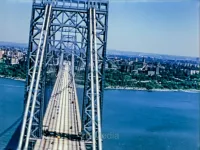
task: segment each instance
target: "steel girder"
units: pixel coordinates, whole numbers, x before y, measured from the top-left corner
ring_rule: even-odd
[[[19,142],[18,149],[20,149],[28,147],[28,149],[32,149],[37,138],[40,138],[42,135],[42,123],[44,107],[44,102],[45,80],[47,68],[46,61],[48,57],[48,47],[46,47],[46,43],[48,35],[48,28],[49,28],[48,24],[51,13],[51,6],[44,7],[43,9],[38,9],[33,6],[32,10],[32,14],[30,30],[29,44],[27,64],[26,86],[25,86],[24,117],[22,125],[20,138]],[[38,22],[43,22],[40,26]]]
[[[102,142],[97,138],[101,135],[98,135],[98,119],[102,120],[103,98],[104,87],[105,69],[106,53],[107,39],[108,17],[108,13],[104,14],[104,13],[101,14],[96,11],[95,11],[98,5],[94,2],[91,7],[95,13],[95,17],[91,20],[88,16],[88,28],[89,26],[90,28],[88,31],[88,43],[86,57],[85,81],[84,90],[84,96],[82,112],[82,130],[83,138],[85,141],[88,150],[89,149],[100,149],[100,144],[97,143]],[[95,60],[94,62],[95,56],[95,48],[97,51],[97,67],[95,67]],[[94,121],[95,121],[95,137],[96,143],[94,140],[93,142],[94,137],[93,133],[94,131],[92,130]],[[93,26],[92,28],[90,22],[94,22],[95,19],[95,30]],[[98,107],[100,107],[100,118],[98,118]],[[99,76],[95,75],[95,72],[96,68],[98,71],[98,75]],[[99,97],[100,105],[100,106],[97,105],[98,101],[97,97]],[[91,12],[89,11],[88,10],[88,15],[89,16]],[[107,7],[105,8],[108,8],[108,4],[107,2]],[[95,42],[92,40],[95,39]],[[93,34],[92,38],[91,34]],[[97,91],[97,87],[98,85],[98,89]],[[95,115],[95,116],[93,119],[94,114]]]

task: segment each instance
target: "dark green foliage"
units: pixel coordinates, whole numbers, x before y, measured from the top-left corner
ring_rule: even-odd
[[[19,78],[24,79],[26,78],[25,69],[25,62],[19,62],[21,63],[14,65],[10,65],[9,63],[9,65],[4,63],[0,63],[0,75],[5,76],[3,77],[8,77]]]
[[[175,80],[173,75],[167,75],[159,76],[153,75],[155,76],[150,76],[143,74],[138,74],[122,72],[121,72],[117,70],[108,69],[110,70],[106,70],[106,87],[110,87],[108,86],[115,87],[119,86],[122,87],[142,88],[146,88],[147,90],[156,89],[200,89],[199,83],[200,77],[200,75],[192,75],[190,78],[190,80],[187,80],[188,77],[186,75],[182,74],[182,79],[186,79],[184,80]]]
[[[200,74],[196,74],[189,76],[183,73],[184,72],[180,72],[174,76],[174,74],[162,74],[159,76],[153,75],[155,76],[149,76],[141,73],[139,74],[130,73],[112,69],[108,69],[106,70],[105,79],[105,87],[114,87],[112,88],[119,87],[123,87],[140,88],[144,88],[148,90],[157,89],[200,89],[200,84],[199,86],[200,80]],[[20,62],[20,64],[13,65],[2,63],[0,63],[0,75],[7,77],[19,78],[24,79],[26,78],[25,69],[26,63],[24,62]],[[81,71],[76,74],[76,83],[82,85],[84,85],[84,71]]]

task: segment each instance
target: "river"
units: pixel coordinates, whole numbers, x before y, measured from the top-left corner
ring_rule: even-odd
[[[199,136],[199,93],[175,92],[149,92],[143,91],[121,90],[105,90],[103,114],[103,144],[104,150],[111,150],[109,149],[118,150],[198,150]],[[18,120],[21,115],[23,108],[24,82],[0,78],[0,150],[4,148],[8,142],[17,126]],[[82,89],[78,89],[78,95],[80,98]],[[9,127],[12,127],[8,130],[5,130]]]

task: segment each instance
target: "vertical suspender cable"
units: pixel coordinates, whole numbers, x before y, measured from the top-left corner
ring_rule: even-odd
[[[96,95],[97,107],[97,111],[98,127],[98,150],[102,150],[102,140],[101,125],[101,121],[100,108],[100,104],[99,89],[99,80],[98,71],[99,73],[98,68],[98,55],[96,41],[96,12],[94,8],[93,10],[94,26],[94,42],[95,58],[95,68],[96,84]]]
[[[40,40],[37,51],[36,56],[34,67],[34,68],[31,81],[30,88],[28,94],[28,98],[26,104],[26,106],[24,114],[22,126],[21,131],[19,142],[18,147],[17,149],[20,150],[22,149],[22,145],[25,131],[27,119],[28,118],[28,114],[30,103],[32,93],[33,89],[33,87],[35,80],[36,69],[37,69],[39,55],[41,43],[43,33],[45,21],[43,23],[43,24],[41,33]],[[46,20],[47,6],[45,9],[44,20],[45,20]]]
[[[92,140],[93,150],[96,150],[96,144],[95,129],[95,110],[94,95],[94,81],[93,72],[94,74],[93,69],[93,34],[92,30],[93,32],[92,23],[92,10],[91,7],[89,11],[90,23],[90,63],[91,75],[90,79],[91,77],[91,103],[92,107],[91,105],[92,111]]]
[[[50,19],[51,11],[52,6],[50,5],[45,6],[48,7],[48,13],[47,20],[43,20],[46,22],[45,26],[44,35],[40,35],[45,37],[44,38],[44,39],[42,47],[42,52],[40,58],[39,66],[36,82],[36,88],[34,94],[32,105],[31,111],[30,118],[28,126],[28,129],[26,139],[25,145],[24,149],[27,150],[28,150],[28,147],[30,135],[32,124],[32,123],[34,112],[36,102],[36,98],[38,94],[38,90],[40,78],[43,61],[43,58],[46,44],[47,36],[49,27],[49,23]]]

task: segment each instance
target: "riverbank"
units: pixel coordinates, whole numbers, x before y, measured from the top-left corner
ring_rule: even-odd
[[[194,93],[200,92],[200,90],[194,89],[154,89],[148,90],[145,88],[129,87],[122,87],[118,86],[114,87],[110,86],[105,88],[107,90],[127,90],[142,91],[146,91],[151,92],[155,91],[170,92],[168,91],[175,92],[188,92],[192,93],[196,92]],[[15,80],[21,81],[25,81],[26,80],[21,78],[7,77],[0,75],[0,78],[5,78]],[[77,84],[77,87],[80,88],[84,88],[84,85],[81,85]]]
[[[21,81],[25,81],[25,79],[12,77],[8,77],[1,75],[0,74],[0,78],[4,78],[9,79]]]
[[[146,88],[142,88],[130,87],[108,87],[105,89],[115,90],[113,89],[120,90],[128,90],[143,91],[147,91],[152,92],[150,91],[155,91],[170,92],[168,91],[177,92],[196,92],[194,93],[199,92],[200,92],[200,90],[192,89],[155,89],[147,90]]]
[[[160,92],[170,92],[168,91],[173,92],[196,92],[194,93],[199,92],[200,92],[200,90],[192,89],[155,89],[147,90],[146,88],[142,88],[130,87],[121,87],[117,86],[119,87],[108,87],[105,89],[114,90],[127,90],[142,91],[146,91],[151,92],[155,91]]]
[[[157,91],[170,92],[168,91],[175,92],[189,92],[193,93],[193,92],[197,93],[195,92],[200,92],[200,90],[192,89],[154,89],[148,90],[145,88],[128,87],[122,87],[118,86],[116,87],[109,86],[109,87],[104,88],[107,90],[127,90],[142,91],[148,91],[150,92]],[[78,88],[82,88],[85,86],[81,85],[77,85]]]

